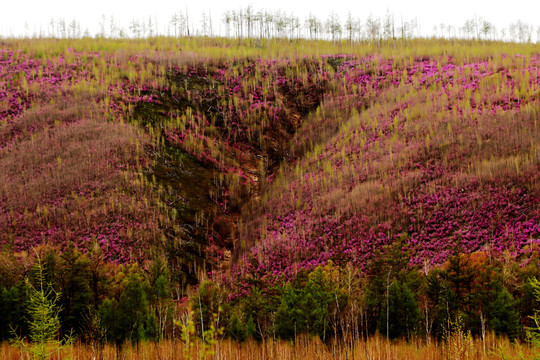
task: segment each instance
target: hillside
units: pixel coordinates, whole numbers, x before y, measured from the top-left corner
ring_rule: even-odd
[[[295,271],[299,268],[312,268],[332,260],[337,264],[352,263],[367,271],[372,261],[396,244],[410,256],[410,265],[442,264],[452,253],[482,251],[495,255],[509,250],[516,259],[532,252],[538,244],[540,227],[538,162],[539,58],[505,57],[461,63],[449,57],[416,59],[410,63],[400,64],[379,58],[353,58],[341,57],[334,75],[334,87],[315,114],[311,114],[292,140],[293,146],[299,152],[296,163],[280,172],[262,201],[260,241],[251,249],[251,255],[259,260],[257,268],[270,273]]]
[[[183,303],[197,300],[206,304],[206,325],[222,303],[231,302],[225,320],[257,339],[267,336],[292,337],[291,324],[274,325],[301,300],[286,297],[316,285],[320,291],[335,282],[335,294],[345,294],[345,274],[354,274],[359,293],[343,295],[344,307],[332,310],[332,299],[314,301],[328,310],[360,316],[357,335],[383,329],[384,295],[388,303],[390,279],[417,292],[416,302],[425,301],[425,321],[444,327],[441,305],[445,300],[429,293],[428,281],[453,281],[439,276],[464,258],[469,270],[485,276],[495,296],[533,297],[533,290],[525,285],[528,278],[537,275],[540,238],[540,47],[507,43],[418,39],[386,45],[274,40],[254,45],[250,40],[157,38],[143,41],[105,40],[13,40],[0,42],[0,246],[4,260],[2,289],[20,287],[39,253],[49,260],[53,282],[66,293],[65,270],[79,258],[84,269],[103,266],[87,284],[89,295],[81,304],[91,304],[101,314],[121,308],[123,291],[143,278],[148,280],[146,297],[157,317],[160,301]],[[345,336],[335,319],[313,325],[307,319],[299,330],[323,336],[331,332]],[[476,307],[457,301],[455,309],[466,309],[468,326],[479,331]],[[521,327],[534,309],[535,301],[513,305]],[[524,335],[514,327],[503,330],[492,324],[492,330],[513,338]],[[166,317],[160,335],[174,333],[171,317]],[[65,326],[75,324],[83,309],[62,319]],[[499,278],[506,266],[513,267],[512,280]],[[161,275],[168,282],[163,293],[155,289]],[[355,310],[351,299],[365,297],[366,304]],[[469,293],[481,293],[470,278]],[[64,301],[73,312],[73,297]],[[406,335],[398,329],[394,337]]]
[[[83,250],[97,240],[112,261],[143,260],[145,249],[164,235],[170,243],[186,235],[194,253],[202,254],[195,245],[212,247],[219,263],[224,249],[265,259],[258,267],[271,273],[324,264],[329,258],[342,264],[351,261],[367,269],[374,250],[400,241],[404,250],[410,252],[411,264],[420,264],[427,258],[436,265],[459,247],[468,252],[479,250],[497,253],[510,249],[515,257],[530,251],[539,238],[538,181],[538,154],[539,58],[508,55],[472,60],[440,56],[393,59],[382,56],[326,55],[303,58],[269,59],[254,57],[209,60],[194,54],[125,55],[76,52],[70,49],[54,58],[41,59],[16,51],[2,51],[2,164],[3,243],[22,251],[43,242],[77,245]]]

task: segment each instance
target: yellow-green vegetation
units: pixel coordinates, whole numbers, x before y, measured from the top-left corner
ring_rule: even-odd
[[[152,37],[145,39],[28,39],[0,41],[0,341],[0,358],[10,360],[45,342],[73,359],[167,359],[291,358],[348,359],[353,358],[462,359],[538,358],[538,280],[539,275],[540,204],[540,45],[476,40],[415,39],[366,41]],[[52,327],[44,341],[33,337],[33,324],[27,317],[40,307],[47,308]],[[32,306],[36,288],[45,283],[52,289]],[[72,330],[79,341],[68,345],[57,337]],[[18,332],[20,348],[9,345],[10,326]],[[35,263],[46,279],[28,277]],[[47,358],[49,349],[41,347],[38,355]]]

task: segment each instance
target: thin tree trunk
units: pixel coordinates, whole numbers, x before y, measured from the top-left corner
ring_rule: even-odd
[[[389,280],[391,273],[392,269],[390,267],[390,269],[387,276],[387,285],[386,304],[387,316],[386,323],[387,321],[386,332],[387,337],[389,340],[389,287],[390,285]]]

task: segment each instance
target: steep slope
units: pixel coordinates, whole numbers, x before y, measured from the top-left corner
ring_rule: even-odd
[[[262,212],[254,211],[248,218],[261,218],[255,227],[257,241],[249,250],[238,274],[249,274],[256,278],[296,273],[299,269],[312,269],[330,260],[342,266],[349,262],[368,272],[372,262],[396,248],[409,256],[411,265],[431,266],[442,263],[450,254],[482,250],[495,256],[509,250],[514,258],[525,259],[540,244],[539,126],[540,94],[539,58],[511,57],[500,56],[486,61],[456,63],[452,58],[418,59],[402,66],[383,59],[343,59],[334,76],[335,90],[324,99],[321,107],[298,132],[293,141],[293,147],[310,149],[292,165],[283,168],[264,197]]]
[[[538,56],[444,57],[401,57],[345,55],[314,55],[272,59],[267,56],[207,56],[160,51],[133,50],[82,53],[69,49],[40,58],[39,53],[5,50],[0,53],[0,223],[2,230],[0,245],[21,251],[46,242],[65,248],[74,245],[83,250],[98,244],[108,260],[123,263],[164,256],[180,281],[195,283],[200,273],[234,267],[234,273],[273,277],[313,268],[330,260],[340,265],[350,263],[368,272],[373,260],[398,248],[410,258],[410,264],[429,266],[443,262],[452,252],[484,250],[495,255],[509,250],[516,259],[525,259],[538,245],[540,230],[538,170],[540,82]]]
[[[89,60],[81,54],[60,55],[42,61],[21,52],[0,51],[0,101],[3,105],[0,118],[0,246],[18,252],[46,243],[63,249],[74,246],[84,251],[96,245],[102,249],[107,260],[120,263],[145,259],[151,242],[160,234],[160,213],[153,204],[157,198],[149,193],[145,184],[138,178],[137,171],[149,164],[149,160],[142,151],[140,144],[151,143],[150,138],[129,125],[111,121],[107,107],[96,102],[100,93],[96,88],[99,84],[89,70]]]

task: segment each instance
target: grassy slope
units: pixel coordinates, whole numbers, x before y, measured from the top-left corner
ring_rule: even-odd
[[[52,56],[46,60],[39,60],[21,53],[3,50],[0,56],[4,61],[0,69],[1,99],[9,105],[1,112],[0,139],[0,160],[2,168],[0,175],[0,243],[13,247],[15,251],[29,250],[32,246],[47,243],[64,247],[72,244],[85,250],[97,242],[106,253],[108,259],[120,262],[147,257],[143,254],[148,248],[148,240],[157,235],[159,213],[149,205],[153,198],[137,175],[137,170],[147,161],[138,142],[149,143],[148,136],[138,133],[137,129],[116,121],[109,121],[110,116],[106,107],[96,102],[98,94],[91,84],[95,79],[89,74],[88,65],[81,55]]]
[[[42,242],[85,247],[98,240],[109,259],[122,262],[148,257],[150,243],[158,253],[165,251],[171,263],[195,273],[196,262],[205,263],[204,248],[220,261],[228,259],[224,252],[240,244],[249,260],[246,268],[258,276],[294,272],[300,267],[313,267],[330,259],[343,263],[351,261],[367,268],[372,257],[385,251],[383,246],[396,243],[411,254],[411,263],[440,262],[459,245],[466,251],[483,249],[497,253],[508,248],[516,257],[531,250],[539,235],[538,141],[539,83],[537,46],[420,40],[385,46],[333,44],[326,42],[243,42],[221,39],[174,40],[161,38],[144,41],[66,40],[6,41],[2,45],[0,76],[0,164],[0,208],[1,242],[22,250]]]
[[[311,117],[295,139],[298,144],[311,143],[310,150],[290,168],[286,168],[279,174],[265,197],[260,241],[251,250],[258,271],[269,273],[294,272],[300,267],[311,268],[331,259],[339,263],[354,262],[366,270],[371,260],[386,252],[388,245],[399,243],[402,250],[410,255],[412,264],[435,264],[443,262],[448,255],[460,250],[468,252],[483,250],[496,255],[509,249],[515,258],[534,249],[540,236],[539,185],[539,146],[540,82],[538,57],[529,58],[500,56],[490,60],[462,63],[446,57],[415,62],[402,68],[392,69],[386,62],[366,68],[357,60],[343,62],[340,69],[348,80],[339,85],[334,95],[326,96],[320,111]],[[354,83],[366,84],[371,101],[363,111],[357,102]],[[373,84],[372,72],[378,73],[391,80],[392,85]],[[328,118],[332,118],[328,134],[320,135],[320,128],[327,128]]]

